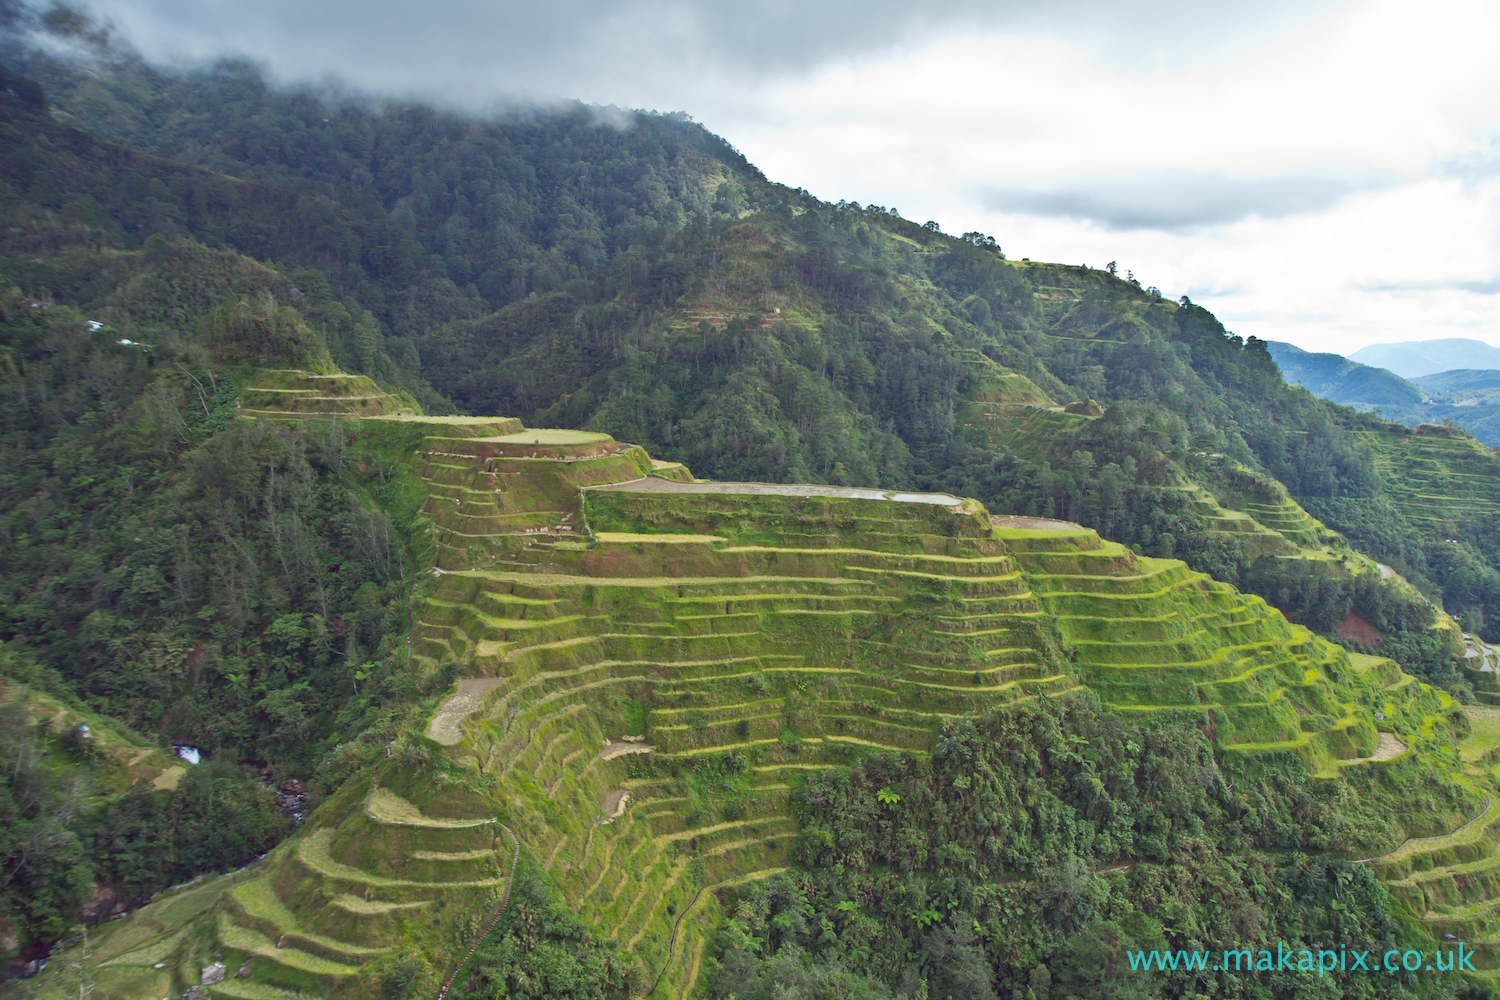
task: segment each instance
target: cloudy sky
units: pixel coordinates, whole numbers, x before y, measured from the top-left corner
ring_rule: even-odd
[[[1102,265],[1111,260],[1174,297],[1184,294],[1212,309],[1236,332],[1344,354],[1374,342],[1470,336],[1500,346],[1500,74],[1494,73],[1500,4],[1464,0],[1223,4],[1201,0],[949,2],[940,14],[899,0],[743,0],[735,5],[687,0],[256,0],[97,0],[90,6],[153,60],[188,63],[227,54],[249,55],[286,82],[340,80],[362,90],[488,112],[507,103],[573,97],[596,103],[687,112],[733,142],[774,179],[825,197],[894,206],[909,218],[994,235],[1010,256]]]

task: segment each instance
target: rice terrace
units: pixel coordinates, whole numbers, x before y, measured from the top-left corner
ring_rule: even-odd
[[[1315,778],[1364,767],[1363,783],[1401,782],[1438,731],[1464,725],[1456,702],[1377,657],[1349,653],[1292,624],[1264,602],[1169,559],[1147,558],[1066,520],[992,516],[977,502],[940,494],[696,481],[687,469],[600,434],[526,429],[511,418],[429,419],[410,412],[360,416],[354,431],[418,469],[435,547],[432,585],[413,630],[411,669],[418,678],[459,671],[424,730],[326,802],[295,838],[223,888],[215,904],[180,911],[199,928],[141,911],[92,944],[113,991],[167,981],[166,956],[185,979],[211,950],[229,967],[257,960],[253,981],[212,984],[224,996],[359,995],[362,972],[414,941],[470,941],[492,926],[471,919],[506,897],[514,871],[505,829],[583,921],[635,958],[660,996],[690,995],[711,939],[739,887],[789,871],[800,835],[793,797],[810,775],[872,754],[929,755],[958,720],[995,708],[1091,690],[1105,707],[1134,720],[1183,718],[1212,732],[1216,748],[1250,762],[1294,754]],[[1481,930],[1489,911],[1469,880],[1494,865],[1500,807],[1481,781],[1460,776],[1451,834],[1414,814],[1396,829],[1414,834],[1365,862],[1437,932]],[[1484,768],[1500,750],[1500,730],[1464,754]],[[284,412],[257,411],[261,418],[304,420],[301,398],[291,397]],[[1483,709],[1470,709],[1476,735],[1490,727]]]
[[[1500,378],[1493,45],[1500,17],[1485,4],[1163,5],[791,5],[430,3],[185,5],[159,0],[0,0],[0,1000],[1496,1000],[1500,981]]]

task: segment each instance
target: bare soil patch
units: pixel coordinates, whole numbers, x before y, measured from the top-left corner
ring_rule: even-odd
[[[459,690],[439,707],[429,725],[427,733],[428,737],[445,746],[457,745],[462,738],[461,724],[464,719],[479,708],[484,695],[501,683],[501,678],[468,678],[460,681]]]
[[[1340,638],[1352,641],[1366,648],[1373,648],[1378,645],[1382,638],[1381,633],[1366,619],[1354,611],[1350,611],[1346,617],[1336,625],[1336,635]]]
[[[1081,526],[1075,523],[1052,519],[1034,517],[1001,515],[991,515],[990,520],[993,527],[1002,529],[1051,531],[1067,531],[1082,530]]]
[[[650,754],[654,748],[647,744],[638,742],[608,741],[599,755],[601,760],[610,760],[621,756],[633,754]]]
[[[1352,759],[1344,762],[1350,764],[1373,762],[1382,762],[1392,760],[1406,752],[1407,748],[1395,735],[1384,732],[1378,734],[1377,746],[1374,752],[1368,757]]]
[[[631,797],[627,789],[615,789],[607,795],[603,806],[606,816],[599,821],[599,825],[607,825],[622,817]]]

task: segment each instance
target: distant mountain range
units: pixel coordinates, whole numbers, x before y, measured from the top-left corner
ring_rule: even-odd
[[[1500,448],[1500,350],[1475,340],[1451,339],[1427,342],[1374,345],[1347,357],[1337,354],[1308,352],[1288,343],[1266,342],[1286,381],[1303,386],[1320,398],[1411,425],[1451,420],[1491,446]],[[1411,374],[1405,377],[1395,371],[1364,362],[1371,358],[1386,358]],[[1422,367],[1450,360],[1468,366],[1450,369]],[[1490,364],[1492,368],[1473,367]]]
[[[1351,354],[1349,359],[1364,365],[1382,368],[1408,379],[1456,370],[1500,369],[1500,348],[1473,339],[1451,338],[1427,341],[1371,345]]]

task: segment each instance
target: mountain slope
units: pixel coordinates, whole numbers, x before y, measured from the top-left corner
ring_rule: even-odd
[[[929,896],[947,881],[1046,885],[1051,865],[1071,858],[1152,881],[1184,863],[1220,869],[1214,887],[1140,907],[1161,939],[1181,937],[1161,923],[1175,907],[1248,891],[1255,876],[1289,888],[1287,871],[1229,875],[1240,856],[1302,847],[1364,857],[1463,824],[1490,785],[1446,767],[1441,746],[1465,732],[1451,700],[1378,658],[1353,656],[1289,623],[1263,603],[1168,560],[1144,559],[1073,524],[988,516],[981,505],[949,496],[765,484],[705,483],[600,434],[526,429],[507,418],[348,418],[360,435],[381,437],[421,473],[439,573],[414,634],[413,678],[465,676],[426,724],[426,740],[409,733],[316,813],[307,831],[174,924],[148,910],[114,932],[96,946],[111,958],[110,983],[125,995],[154,961],[190,971],[218,952],[230,968],[249,961],[257,989],[369,996],[400,954],[419,955],[441,978],[471,944],[481,955],[458,995],[486,995],[514,958],[485,948],[480,914],[504,912],[514,871],[501,864],[511,835],[585,925],[623,953],[625,991],[683,997],[698,983],[713,931],[758,934],[756,925],[725,922],[728,904],[797,864],[808,869],[821,909],[890,942],[876,952],[836,933],[819,944],[825,962],[898,980],[906,968],[948,983],[964,974],[951,962],[893,951],[905,925],[878,896],[862,891],[840,909],[824,880],[883,863],[905,867],[910,895],[993,930],[977,954],[1003,985],[1028,972],[998,900],[950,902]],[[1060,775],[1076,771],[1069,745],[1105,756],[1052,785],[1014,763],[964,764],[953,785],[990,811],[1012,798],[1003,837],[987,836],[936,788],[923,793],[929,771],[1006,752],[1011,726],[1060,729],[1028,738]],[[1322,830],[1264,823],[1232,796],[1220,769],[1279,818],[1300,798],[1341,818]],[[1294,906],[1268,918],[1260,934],[1287,933],[1315,915]],[[1145,789],[1181,787],[1195,773],[1204,797],[1174,802]],[[1047,941],[1077,946],[1076,929],[1048,921]],[[1357,906],[1394,941],[1375,895]],[[1058,976],[1087,976],[1088,964],[1057,955]],[[1089,797],[1069,786],[1109,760]],[[1096,891],[1126,895],[1124,881]]]
[[[686,117],[575,106],[542,114],[520,112],[482,123],[419,105],[372,107],[354,99],[330,107],[317,94],[272,88],[255,67],[234,62],[187,74],[163,73],[124,51],[97,49],[90,73],[37,47],[14,52],[15,61],[40,82],[65,119],[95,135],[214,172],[331,201],[324,211],[354,215],[381,231],[357,235],[352,243],[365,246],[362,263],[390,255],[410,259],[411,245],[419,246],[433,277],[443,283],[449,309],[491,309],[534,293],[551,292],[599,267],[624,249],[659,245],[691,215],[735,214],[746,207],[747,188],[763,178],[735,149]],[[374,311],[399,330],[452,317],[429,309],[427,317],[408,310]],[[385,277],[386,294],[397,285]]]
[[[1194,468],[1197,452],[1220,453],[1279,478],[1299,497],[1369,496],[1377,485],[1369,459],[1320,406],[1287,389],[1261,346],[1232,341],[1210,315],[1186,303],[1167,303],[1102,272],[1007,260],[982,238],[956,240],[874,209],[827,205],[740,171],[747,208],[700,214],[657,246],[636,243],[560,291],[516,301],[482,318],[451,319],[484,310],[482,300],[460,294],[375,200],[336,200],[289,178],[315,166],[313,151],[285,135],[263,173],[276,179],[247,183],[133,154],[61,126],[18,99],[7,106],[17,155],[7,160],[16,197],[38,223],[12,228],[11,267],[21,283],[106,314],[130,340],[148,340],[164,318],[150,283],[110,287],[98,279],[123,249],[164,224],[259,254],[325,264],[294,269],[271,294],[293,299],[324,333],[338,363],[407,385],[429,408],[445,406],[444,392],[468,409],[521,413],[544,422],[589,426],[637,440],[712,475],[912,485],[953,482],[995,501],[999,495],[981,484],[987,459],[952,433],[975,377],[962,352],[975,350],[1009,365],[1061,401],[1095,399],[1118,410],[1086,445],[1098,465],[1134,463],[1133,482],[1160,512],[1185,481],[1213,489],[1212,474]],[[1250,556],[1200,522],[1180,519],[1130,540],[1155,547],[1165,532],[1201,568],[1246,581]],[[251,100],[201,139],[218,150],[248,110],[286,108],[286,96],[251,87]],[[48,177],[86,190],[94,223],[72,223],[83,201],[33,181],[40,166]],[[292,204],[333,226],[302,233],[270,224]],[[367,127],[405,137],[405,122],[349,111]],[[159,182],[161,198],[124,202],[120,191]],[[165,79],[184,94],[221,85],[211,78]],[[37,256],[39,233],[69,252]],[[1043,476],[1022,506],[1045,499]],[[371,253],[381,245],[399,251],[395,260]],[[517,135],[551,134],[522,122]],[[105,183],[115,169],[130,183]],[[386,289],[403,286],[403,306]]]
[[[1489,390],[1500,389],[1500,369],[1457,369],[1419,377],[1411,381],[1431,396],[1473,394]]]
[[[1289,383],[1302,385],[1321,399],[1346,405],[1363,412],[1373,412],[1408,425],[1450,423],[1464,428],[1491,447],[1500,446],[1500,393],[1497,389],[1500,373],[1486,370],[1464,370],[1427,375],[1407,381],[1384,369],[1372,368],[1338,355],[1306,353],[1290,344],[1267,343]]]
[[[250,971],[216,987],[223,995],[418,995],[463,967],[455,989],[475,996],[684,994],[787,995],[795,973],[878,996],[1014,994],[1057,979],[1072,996],[1107,996],[1128,946],[1189,947],[1200,927],[1262,939],[1331,940],[1354,918],[1383,946],[1427,946],[1456,929],[1483,944],[1490,885],[1454,867],[1493,862],[1489,728],[1454,702],[1468,691],[1457,630],[1389,567],[1491,631],[1493,453],[1456,430],[1409,432],[1288,387],[1263,343],[1231,337],[1208,311],[1089,269],[1008,259],[994,243],[769,183],[691,122],[646,116],[616,133],[585,110],[479,125],[417,109],[340,109],[337,142],[314,142],[316,104],[260,85],[243,69],[146,81],[48,63],[57,92],[105,88],[130,142],[187,128],[186,164],[142,152],[61,121],[24,79],[0,87],[4,393],[4,639],[24,665],[161,740],[189,737],[232,771],[240,760],[309,782],[317,809],[302,832],[225,890],[169,895],[99,941],[107,990],[149,998],[189,985],[216,950]],[[101,836],[80,877],[121,884],[135,842]],[[512,252],[523,285],[458,285]],[[514,198],[474,207],[506,175]],[[483,217],[488,236],[460,240],[462,221]],[[564,231],[608,249],[585,257]]]
[[[1421,584],[1464,622],[1467,630],[1494,641],[1494,619],[1500,608],[1500,536],[1495,515],[1500,497],[1500,455],[1458,429],[1434,424],[1408,428],[1372,417],[1349,414],[1345,419],[1369,445],[1381,469],[1382,491],[1375,497],[1305,500],[1311,512],[1346,534],[1366,552]]]
[[[1297,497],[1370,496],[1379,484],[1369,457],[1317,402],[1286,387],[1262,345],[1231,339],[1210,315],[1188,303],[1169,303],[1105,272],[1009,260],[981,236],[953,239],[875,208],[825,204],[740,171],[746,207],[699,214],[659,244],[634,244],[561,290],[517,300],[485,316],[483,300],[460,293],[371,200],[344,203],[283,178],[308,165],[306,148],[287,139],[275,179],[247,184],[118,149],[32,113],[19,100],[9,105],[19,157],[12,158],[13,185],[66,253],[36,257],[34,236],[13,246],[10,266],[23,284],[50,289],[83,307],[107,309],[124,333],[163,319],[148,285],[107,286],[97,263],[169,219],[208,240],[231,240],[251,252],[326,264],[294,270],[278,289],[323,330],[338,363],[406,385],[431,410],[454,400],[467,410],[519,413],[537,422],[589,427],[633,439],[712,476],[955,488],[998,504],[1002,493],[988,484],[1012,445],[996,442],[977,451],[953,431],[977,377],[964,352],[976,351],[1013,368],[1060,401],[1096,399],[1112,411],[1085,444],[1093,463],[1127,469],[1150,517],[1125,538],[1160,554],[1181,551],[1198,568],[1282,594],[1289,591],[1251,570],[1256,553],[1191,511],[1178,486],[1216,487],[1199,454],[1222,454],[1283,481]],[[43,186],[32,190],[28,162],[90,190],[96,224],[68,230],[72,201]],[[180,176],[146,214],[104,180],[116,167],[149,189],[148,175]],[[1027,494],[1004,502],[1026,510],[1058,489],[1042,468],[1062,462],[1065,435],[1027,460],[1042,462]],[[262,219],[293,203],[335,226],[300,234]],[[389,233],[403,256],[369,271],[365,261]],[[255,97],[272,111],[287,99],[262,89]],[[404,127],[359,110],[369,128]],[[144,311],[125,290],[149,292]],[[404,284],[405,306],[384,291]]]
[[[866,465],[862,452],[893,472],[903,461],[891,442],[876,445],[857,419],[843,414],[815,437],[848,440],[821,455],[805,454],[808,422],[844,406],[825,396],[819,382],[911,445],[945,440],[962,372],[946,359],[946,346],[994,345],[998,359],[1066,394],[1103,401],[1140,397],[1180,410],[1209,449],[1270,461],[1272,472],[1298,490],[1302,476],[1357,475],[1348,455],[1322,439],[1337,432],[1329,424],[1313,432],[1333,461],[1298,458],[1309,453],[1301,435],[1277,430],[1298,406],[1283,391],[1271,369],[1257,375],[1248,395],[1273,400],[1272,410],[1237,403],[1233,413],[1209,401],[1217,389],[1240,393],[1239,378],[1220,381],[1217,369],[1230,360],[1205,333],[1218,325],[1188,309],[1172,334],[1161,320],[1175,309],[1123,280],[1004,261],[992,246],[961,243],[879,211],[824,205],[798,191],[767,183],[732,150],[700,127],[671,119],[636,118],[628,133],[593,124],[586,110],[532,121],[499,121],[475,133],[459,118],[429,115],[418,108],[378,115],[349,104],[329,112],[309,97],[270,89],[241,66],[184,76],[156,72],[123,56],[87,72],[32,49],[26,59],[72,116],[151,148],[184,150],[196,163],[259,180],[265,198],[305,197],[337,218],[348,277],[334,275],[336,293],[368,298],[365,303],[389,337],[401,338],[391,356],[406,356],[406,341],[437,358],[427,379],[474,410],[534,415],[557,406],[542,422],[586,423],[603,394],[616,402],[599,417],[611,430],[662,449],[680,448],[674,426],[689,417],[698,433],[746,425],[770,454],[803,452],[797,465],[821,479],[838,463]],[[519,200],[494,199],[494,225],[553,248],[528,269],[552,267],[559,282],[530,280],[496,299],[454,285],[457,274],[501,267],[513,251],[497,241],[472,244],[444,234],[474,216],[482,190],[513,190]],[[588,237],[603,250],[592,257],[555,258],[565,232],[547,215],[577,203],[584,218],[618,219]],[[567,155],[649,166],[644,154],[654,149],[656,173],[626,173],[602,182],[596,194],[563,172]],[[788,301],[777,348],[790,364],[762,355],[763,335],[741,342],[726,324],[736,317],[750,323]],[[312,245],[250,230],[234,245],[254,256],[309,261]],[[1170,402],[1165,380],[1155,376],[1165,336],[1184,347],[1187,398]],[[379,275],[384,288],[405,284],[411,306],[383,301],[390,293],[362,294],[358,273],[396,250],[400,274]],[[507,151],[553,173],[555,184],[511,182],[495,172]],[[649,404],[652,426],[641,426],[648,404],[620,378],[627,357],[635,359],[632,377],[669,390],[675,402]],[[666,191],[661,221],[632,229],[647,191]],[[706,475],[723,452],[740,446],[720,432],[708,451],[693,456]],[[366,189],[329,186],[358,168],[384,180]],[[563,295],[546,316],[530,316],[525,295]],[[455,168],[428,172],[419,159],[432,144]],[[500,363],[531,348],[535,354],[517,375]],[[484,314],[489,304],[510,303],[474,327],[451,324]],[[725,406],[699,414],[709,384]],[[1155,329],[1156,344],[1129,343],[1132,331]],[[789,457],[755,474],[774,476],[797,460]],[[729,338],[715,345],[700,324]],[[18,139],[53,128],[34,123]],[[414,239],[427,255],[420,264],[410,248]],[[812,408],[790,406],[812,392]],[[739,372],[733,392],[719,381]],[[466,363],[479,350],[489,364]],[[699,385],[681,372],[686,359]]]
[[[1424,395],[1418,388],[1392,372],[1353,361],[1340,355],[1306,352],[1290,344],[1267,341],[1267,347],[1288,382],[1303,386],[1320,398],[1342,404],[1358,406],[1410,406],[1424,402]]]

